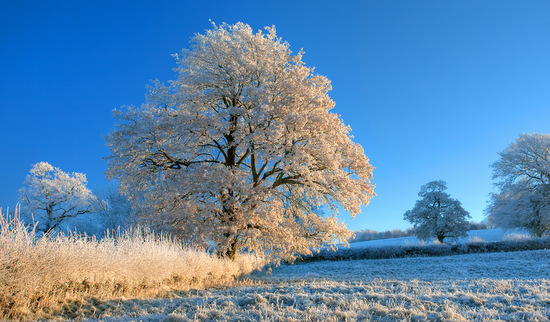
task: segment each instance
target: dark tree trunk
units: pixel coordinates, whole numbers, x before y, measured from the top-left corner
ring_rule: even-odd
[[[233,261],[235,260],[238,249],[238,237],[234,237],[231,241],[229,247],[223,251],[219,250],[217,254],[219,258],[227,258]],[[225,236],[226,238],[230,238],[230,234],[226,234]]]
[[[229,133],[225,135],[227,146],[225,166],[232,168],[236,166],[236,160],[237,148],[234,144],[235,140],[233,134],[237,130],[238,116],[234,115],[230,115],[229,125],[230,123]],[[225,233],[224,236],[227,240],[230,240],[230,246],[224,251],[219,250],[218,256],[222,258],[228,258],[233,261],[236,256],[238,248],[238,237],[229,233]],[[231,205],[228,206],[223,206],[222,214],[224,223],[228,226],[234,225],[235,217]],[[233,191],[230,190],[226,196],[222,195],[222,201],[223,203],[225,198],[229,198],[233,196]],[[232,106],[235,106],[234,101]]]
[[[442,243],[443,243],[443,241],[445,237],[443,234],[443,236],[439,235],[437,237],[439,242]]]
[[[229,248],[224,255],[224,257],[234,261],[237,253],[238,245],[238,239],[236,236],[232,241],[230,246]]]
[[[229,242],[229,247],[224,249],[222,252],[221,248],[218,252],[218,257],[223,258],[228,258],[234,260],[236,256],[238,248],[238,241],[239,239],[238,234],[234,234],[229,232],[224,233],[225,240]],[[230,227],[235,224],[235,220],[234,211],[230,204],[229,206],[222,206],[222,222],[230,231]],[[228,196],[232,196],[233,192],[229,190]]]

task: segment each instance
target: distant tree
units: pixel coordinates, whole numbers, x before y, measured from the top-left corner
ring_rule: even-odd
[[[449,194],[444,191],[447,189],[445,181],[440,180],[430,182],[422,186],[418,195],[423,198],[417,201],[413,209],[407,211],[404,215],[404,219],[415,225],[415,231],[420,238],[436,237],[440,243],[446,238],[452,238],[465,237],[469,227],[469,223],[466,219],[471,217],[468,212],[463,208],[458,200],[451,198]]]
[[[130,227],[136,218],[137,209],[132,204],[126,195],[121,194],[119,190],[116,186],[110,186],[97,192],[96,193],[96,199],[94,203],[94,212],[100,218],[102,227],[106,230],[114,231],[119,229],[124,230]]]
[[[362,241],[375,240],[389,238],[395,238],[413,236],[413,228],[409,228],[404,231],[398,229],[394,229],[390,231],[380,232],[373,230],[367,229],[363,230],[355,231],[355,236],[348,241],[351,242],[357,242]]]
[[[46,162],[40,162],[33,165],[25,180],[24,185],[19,191],[19,197],[23,212],[32,214],[38,223],[37,229],[44,231],[56,230],[64,220],[78,216],[92,211],[92,203],[95,198],[91,192],[86,186],[87,181],[85,175],[81,173],[76,173],[68,174],[53,166]]]
[[[489,229],[489,225],[487,221],[485,220],[481,222],[474,221],[470,221],[468,230],[484,230]]]
[[[168,224],[183,237],[197,244],[216,244],[220,255],[233,259],[240,249],[263,253],[273,257],[292,259],[297,253],[308,254],[326,244],[346,243],[352,234],[337,217],[339,205],[354,217],[373,195],[372,168],[360,145],[352,141],[349,127],[344,124],[337,114],[331,113],[334,103],[328,95],[331,85],[327,78],[317,75],[302,62],[302,52],[292,55],[287,43],[278,38],[274,28],[265,28],[268,33],[254,33],[248,24],[238,23],[234,25],[222,24],[192,38],[192,48],[177,57],[179,78],[166,86],[157,81],[150,91],[147,104],[115,111],[118,124],[106,139],[111,151],[107,175],[120,181],[122,192],[129,195],[133,201],[140,200],[151,207],[151,214],[161,226]],[[324,215],[315,210],[323,206],[331,213]]]
[[[379,232],[375,230],[366,229],[364,230],[355,231],[353,236],[350,238],[349,242],[354,242],[372,240],[377,239],[378,237]]]
[[[492,164],[493,170],[493,179],[499,180],[494,185],[499,188],[499,193],[493,193],[487,211],[489,223],[498,227],[509,228],[524,228],[528,230],[534,235],[539,237],[550,231],[550,134],[522,134],[510,145],[506,149],[499,153],[500,159]]]

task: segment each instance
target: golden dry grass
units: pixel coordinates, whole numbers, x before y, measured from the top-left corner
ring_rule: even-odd
[[[0,319],[37,318],[49,318],[61,315],[75,305],[93,299],[136,298],[167,296],[173,291],[205,288],[215,286],[230,285],[238,276],[249,273],[262,265],[261,260],[249,255],[242,255],[234,262],[218,258],[206,252],[193,249],[165,236],[157,235],[142,229],[134,229],[127,232],[114,234],[101,240],[75,234],[46,235],[36,238],[34,229],[24,225],[15,215],[11,218],[3,214],[0,218]]]

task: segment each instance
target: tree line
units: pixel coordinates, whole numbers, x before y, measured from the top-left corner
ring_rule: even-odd
[[[418,236],[419,234],[415,227],[410,227],[404,230],[400,229],[391,229],[393,230],[380,231],[368,229],[354,231],[355,236],[348,241],[351,242],[355,242],[386,239],[396,238]],[[472,230],[482,230],[490,228],[488,222],[484,221],[483,222],[469,221],[467,231]]]

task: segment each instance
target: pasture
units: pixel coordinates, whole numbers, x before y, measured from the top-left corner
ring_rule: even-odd
[[[257,272],[241,280],[239,285],[232,287],[174,293],[174,298],[166,299],[116,300],[101,302],[102,312],[95,311],[96,318],[128,321],[168,319],[174,321],[214,320],[235,321],[362,321],[366,320],[387,321],[399,320],[412,321],[441,320],[455,321],[516,320],[545,321],[550,319],[550,250],[464,255],[444,257],[426,257],[372,260],[336,261],[315,262],[291,265],[283,265],[270,272]]]

